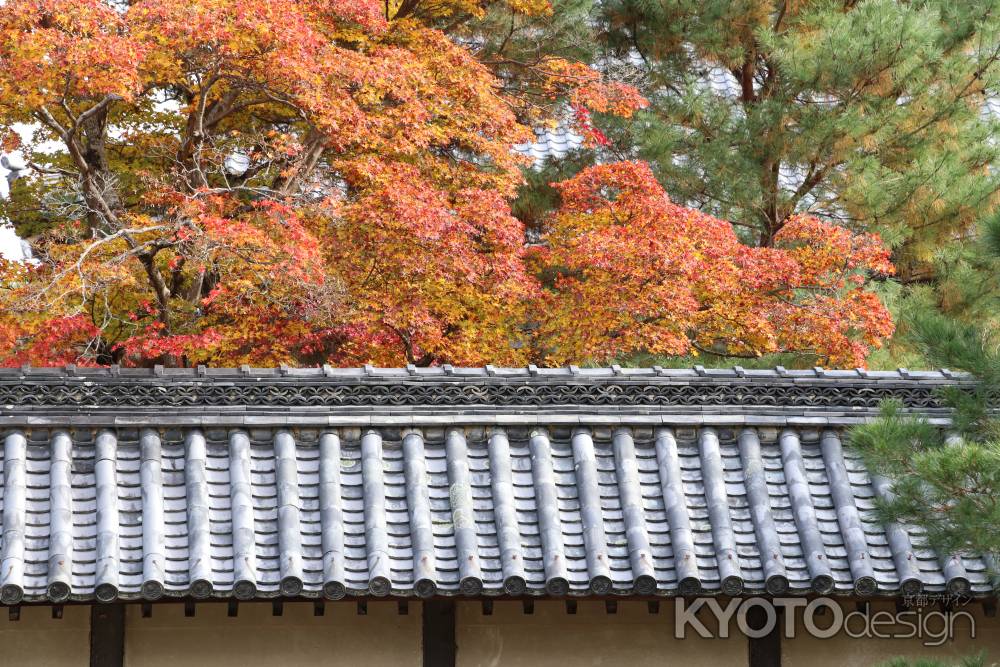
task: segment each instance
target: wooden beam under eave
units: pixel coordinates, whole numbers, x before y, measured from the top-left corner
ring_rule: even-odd
[[[422,602],[422,664],[426,667],[454,667],[456,663],[456,612],[455,601],[448,599],[433,599]]]
[[[775,622],[774,626],[768,634],[760,638],[748,637],[749,667],[781,667],[781,638],[783,623],[783,617],[780,609],[774,608]],[[747,620],[751,628],[764,628],[766,621],[766,613],[759,605],[749,608]]]
[[[96,604],[91,606],[90,647],[90,667],[122,667],[124,663],[125,604],[113,603],[111,604]]]

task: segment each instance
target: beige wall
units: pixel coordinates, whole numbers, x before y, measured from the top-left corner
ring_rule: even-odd
[[[62,619],[52,619],[51,607],[21,607],[19,621],[10,621],[7,608],[0,606],[0,664],[28,667],[56,665],[60,667],[86,667],[89,663],[89,643],[90,609],[87,605],[65,606]]]
[[[154,605],[152,618],[142,618],[138,605],[129,605],[126,617],[125,664],[131,667],[179,667],[193,664],[232,667],[315,665],[348,665],[359,667],[397,666],[419,664],[421,641],[421,615],[420,604],[409,604],[409,615],[398,615],[396,603],[368,603],[368,615],[358,616],[355,604],[327,604],[324,617],[315,617],[311,603],[285,603],[283,617],[273,617],[270,604],[240,604],[238,617],[228,618],[226,603],[197,604],[195,617],[184,617],[182,604]]]
[[[524,614],[520,602],[495,602],[492,616],[484,616],[479,603],[458,603],[456,639],[458,646],[457,663],[459,667],[544,667],[548,666],[587,667],[609,666],[636,667],[675,665],[690,667],[730,665],[745,665],[749,656],[746,638],[735,636],[725,639],[703,639],[696,636],[681,640],[674,639],[674,618],[672,604],[664,600],[659,614],[650,614],[645,602],[619,602],[617,614],[608,614],[602,602],[579,602],[576,615],[567,615],[565,603],[537,601],[532,615]]]
[[[126,664],[135,667],[176,667],[189,664],[208,664],[219,667],[252,667],[256,665],[349,665],[353,667],[419,665],[421,654],[421,604],[411,602],[408,615],[398,615],[395,602],[370,602],[367,616],[359,616],[353,603],[327,603],[325,616],[315,617],[311,603],[286,603],[283,617],[272,617],[270,604],[241,604],[237,618],[227,617],[227,604],[207,603],[197,605],[195,618],[184,617],[182,604],[154,604],[152,618],[142,618],[138,604],[126,607]],[[736,630],[730,639],[674,638],[673,603],[664,599],[659,614],[650,614],[645,603],[619,601],[617,614],[607,614],[603,602],[578,602],[576,615],[567,614],[564,603],[536,601],[534,614],[524,614],[520,602],[495,602],[492,615],[484,616],[479,602],[458,602],[457,615],[458,666],[463,667],[542,667],[553,666],[592,667],[611,665],[618,667],[747,665],[748,644]],[[876,665],[896,655],[948,659],[987,650],[990,664],[1000,664],[1000,618],[985,618],[980,603],[964,606],[976,621],[977,638],[970,639],[965,619],[956,626],[958,638],[939,647],[923,647],[920,639],[853,638],[841,635],[825,640],[811,638],[798,626],[796,639],[782,639],[782,667],[832,667]],[[50,607],[22,606],[20,621],[10,622],[6,613],[0,615],[0,665],[82,667],[89,664],[89,606],[66,605],[63,619],[52,619]],[[872,605],[872,611],[895,611],[891,602]],[[844,605],[845,612],[854,611],[854,605]]]
[[[479,603],[459,603],[457,619],[458,666],[463,667],[542,667],[549,665],[642,667],[656,665],[748,665],[748,642],[733,625],[730,639],[702,639],[690,631],[686,640],[673,640],[674,624],[673,604],[664,600],[659,614],[649,614],[645,603],[619,602],[617,615],[608,615],[602,603],[579,602],[577,615],[568,615],[561,602],[536,602],[534,615],[524,615],[520,603],[495,602],[493,615],[483,617]],[[975,619],[976,638],[970,638],[968,619],[956,619],[955,640],[934,647],[921,644],[930,638],[896,639],[858,638],[842,635],[822,640],[811,637],[799,622],[794,639],[782,638],[782,667],[834,667],[878,665],[898,655],[949,660],[987,651],[987,665],[1000,664],[1000,618],[986,618],[979,602],[962,607]],[[895,603],[873,603],[871,613],[880,611],[895,612]],[[845,615],[857,609],[851,602],[843,606]],[[937,618],[930,628],[936,633],[941,625]],[[705,614],[697,617],[709,627]],[[858,633],[857,623],[852,623],[853,632]],[[829,621],[817,620],[821,627]]]
[[[886,639],[862,637],[855,638],[842,634],[826,639],[812,638],[798,626],[795,639],[782,639],[782,667],[833,667],[878,665],[896,656],[905,656],[911,658],[932,658],[950,662],[960,657],[987,651],[987,665],[1000,664],[1000,617],[987,618],[983,614],[982,604],[971,603],[960,608],[974,617],[976,629],[976,639],[970,638],[970,622],[964,617],[955,617],[954,639],[939,646],[924,646],[923,641],[933,641],[933,637],[901,639]],[[895,613],[895,603],[872,603],[870,613],[874,615],[880,611]],[[929,617],[928,621],[931,634],[939,632],[942,626],[939,618]],[[857,610],[855,605],[843,605],[845,614]],[[860,624],[851,622],[852,633],[860,633]]]

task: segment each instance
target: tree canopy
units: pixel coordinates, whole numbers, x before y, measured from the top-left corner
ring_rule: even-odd
[[[599,29],[593,38],[608,71],[625,72],[651,102],[637,122],[605,123],[616,152],[649,161],[658,179],[674,199],[731,221],[747,241],[770,246],[784,225],[797,213],[808,212],[854,230],[879,231],[894,248],[903,279],[926,279],[939,244],[962,237],[998,202],[998,115],[983,112],[988,100],[1000,96],[1000,21],[994,0],[859,1],[713,0],[609,0],[596,6]]]
[[[880,419],[854,429],[850,440],[862,451],[871,470],[890,479],[894,496],[880,507],[886,519],[923,527],[931,543],[945,553],[985,554],[993,560],[988,564],[994,576],[1000,556],[1000,426],[995,409],[1000,391],[1000,354],[994,316],[1000,303],[1000,284],[997,279],[1000,262],[1000,214],[984,219],[975,238],[953,246],[938,271],[942,276],[941,285],[948,294],[944,307],[930,290],[915,294],[907,302],[901,319],[902,341],[931,364],[971,373],[977,384],[944,389],[942,397],[953,410],[951,427],[946,430],[906,413],[899,404],[887,403]]]
[[[568,110],[592,146],[607,143],[594,118],[631,118],[648,103],[637,89],[584,63],[560,40],[524,59],[482,36],[498,20],[572,34],[547,2],[337,1],[142,0],[122,6],[97,0],[12,0],[0,7],[0,123],[6,149],[20,149],[31,167],[5,211],[32,244],[35,263],[0,262],[0,364],[336,364],[598,362],[638,351],[677,354],[705,350],[751,356],[778,351],[805,351],[833,364],[858,364],[892,332],[892,319],[871,288],[871,277],[893,273],[881,238],[804,215],[790,216],[767,248],[743,244],[727,221],[671,201],[644,161],[616,161],[593,167],[558,185],[558,205],[531,235],[511,211],[528,164],[513,148]],[[510,41],[522,49],[528,41],[512,29]]]

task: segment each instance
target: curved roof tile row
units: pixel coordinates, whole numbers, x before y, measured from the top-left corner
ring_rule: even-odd
[[[349,427],[333,429],[227,428],[14,429],[4,438],[0,594],[2,603],[210,597],[479,596],[641,596],[786,594],[909,595],[924,591],[979,596],[993,594],[983,560],[934,553],[918,529],[878,521],[876,499],[892,492],[884,480],[871,478],[838,429],[696,427]]]

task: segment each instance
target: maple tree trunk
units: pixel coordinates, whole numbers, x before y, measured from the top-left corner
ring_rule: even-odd
[[[81,153],[87,169],[83,177],[86,182],[84,186],[84,196],[88,206],[87,220],[88,224],[88,235],[96,229],[108,231],[113,221],[105,219],[101,211],[106,208],[116,213],[122,209],[122,203],[114,185],[114,178],[107,158],[106,145],[106,137],[108,105],[81,119],[79,132],[82,140],[82,148]]]
[[[111,105],[106,105],[80,119],[79,133],[81,138],[81,155],[86,165],[86,170],[83,175],[84,183],[84,196],[88,206],[87,219],[89,236],[98,230],[106,234],[115,233],[115,224],[124,209],[120,196],[115,186],[115,179],[107,157],[106,135],[108,114]],[[170,292],[156,264],[156,248],[138,253],[151,288],[156,298],[158,319],[163,326],[164,333],[169,335],[171,328]],[[181,360],[175,355],[165,354],[161,360],[165,366],[177,366]],[[113,220],[108,219],[108,211],[113,215]]]

